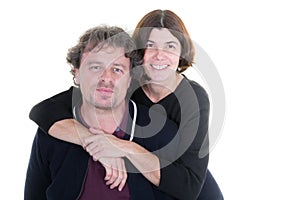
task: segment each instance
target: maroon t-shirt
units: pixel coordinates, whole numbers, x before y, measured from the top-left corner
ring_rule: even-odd
[[[100,162],[94,161],[92,157],[90,157],[89,160],[87,172],[82,190],[79,197],[79,200],[130,200],[130,194],[129,189],[127,181],[121,192],[117,187],[113,189],[110,189],[110,185],[106,185],[106,181],[104,179],[106,173],[105,169]],[[119,138],[123,138],[127,134],[122,130],[126,130],[126,128],[129,112],[127,106],[124,116],[120,125],[113,134],[114,135]],[[81,115],[79,107],[76,107],[75,112],[75,118],[81,122],[84,126],[88,127],[87,123],[83,119]]]
[[[129,188],[127,182],[122,190],[123,191],[119,191],[117,187],[113,189],[110,189],[110,185],[106,185],[104,178],[106,173],[105,169],[100,162],[96,161],[95,161],[90,157],[88,165],[87,173],[85,181],[82,192],[79,199],[82,200],[129,200],[130,198]],[[125,134],[122,130],[118,128],[114,133],[117,137],[122,138],[123,138]]]
[[[91,157],[89,161],[88,169],[86,179],[84,185],[83,190],[79,199],[82,200],[97,200],[101,199],[106,200],[129,200],[130,198],[129,190],[127,182],[126,184],[122,191],[119,191],[118,188],[111,189],[110,190],[109,185],[106,185],[104,180],[105,174],[105,169],[99,162],[95,162]]]

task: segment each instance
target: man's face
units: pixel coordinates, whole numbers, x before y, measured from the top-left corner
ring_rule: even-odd
[[[79,70],[77,69],[75,72],[75,76],[78,76],[78,81],[83,98],[83,105],[91,106],[102,109],[112,109],[120,106],[122,102],[124,102],[126,96],[127,90],[130,84],[131,79],[130,74],[130,62],[129,58],[126,58],[125,55],[124,48],[117,48],[109,46],[104,46],[102,49],[98,50],[97,47],[91,51],[83,54]]]

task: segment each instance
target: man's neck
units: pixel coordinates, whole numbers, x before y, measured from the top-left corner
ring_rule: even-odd
[[[127,105],[125,100],[124,102],[122,102],[120,106],[110,109],[102,109],[86,105],[83,103],[80,109],[81,115],[83,119],[88,126],[91,127],[102,130],[107,133],[113,133],[121,123],[124,116]]]

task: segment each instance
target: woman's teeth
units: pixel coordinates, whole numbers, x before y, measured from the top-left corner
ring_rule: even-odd
[[[163,69],[167,67],[167,65],[151,65],[152,67],[158,70],[159,70]]]

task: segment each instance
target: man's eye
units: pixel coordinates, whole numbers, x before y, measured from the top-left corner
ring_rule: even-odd
[[[90,70],[94,71],[98,71],[102,69],[101,68],[100,66],[92,66],[91,65]]]
[[[123,73],[123,70],[119,68],[113,68],[113,71],[116,73]]]

